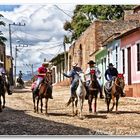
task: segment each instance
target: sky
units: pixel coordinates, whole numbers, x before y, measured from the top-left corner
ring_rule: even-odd
[[[24,25],[25,22],[25,26],[19,26],[11,25],[12,50],[12,55],[15,59],[15,45],[18,48],[16,61],[17,63],[17,71],[22,70],[26,73],[27,72],[31,71],[31,64],[33,64],[35,70],[39,67],[44,60],[45,57],[48,61],[49,60],[53,57],[57,56],[59,53],[63,52],[63,36],[69,34],[62,28],[66,20],[70,21],[73,14],[73,11],[75,7],[75,4],[43,4],[45,5],[39,4],[24,4],[20,5],[0,5],[0,13],[5,17],[0,19],[6,23],[5,27],[1,26],[1,30],[3,34],[8,40],[6,43],[6,54],[10,56],[9,33],[9,26],[7,25],[15,23],[17,25],[22,24],[20,25]],[[67,51],[68,49],[70,45],[67,45]]]

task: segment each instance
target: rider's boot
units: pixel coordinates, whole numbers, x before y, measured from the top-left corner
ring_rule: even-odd
[[[87,86],[85,86],[86,90],[86,94],[85,99],[88,100],[89,95],[89,91]]]
[[[36,88],[33,90],[33,94],[36,95],[38,94],[38,88]]]
[[[53,99],[52,92],[50,95],[50,99]]]
[[[121,94],[121,97],[125,97],[126,95],[123,91]]]

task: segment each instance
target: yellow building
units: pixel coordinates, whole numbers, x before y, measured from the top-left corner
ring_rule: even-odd
[[[10,74],[11,64],[11,56],[7,55],[6,55],[5,63],[5,67],[7,74]]]

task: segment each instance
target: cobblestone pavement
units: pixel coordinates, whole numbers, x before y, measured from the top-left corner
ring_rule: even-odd
[[[114,110],[112,113],[106,113],[106,105],[104,99],[98,99],[97,109],[98,113],[96,114],[88,112],[88,103],[85,99],[83,111],[84,117],[83,121],[76,116],[72,117],[72,110],[71,106],[65,107],[65,105],[69,98],[69,87],[54,87],[53,94],[54,99],[49,99],[49,105],[48,110],[49,116],[45,116],[45,114],[38,114],[33,112],[32,94],[29,87],[25,87],[27,88],[20,90],[16,89],[12,95],[6,95],[6,107],[0,115],[0,135],[24,135],[29,136],[39,135],[44,136],[53,135],[78,136],[85,136],[89,135],[100,136],[107,136],[105,135],[114,136],[140,136],[140,99],[130,98],[125,97],[120,99],[119,104],[119,111],[117,115]]]

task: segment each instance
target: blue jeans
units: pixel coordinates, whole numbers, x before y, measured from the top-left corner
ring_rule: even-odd
[[[76,85],[78,81],[77,80],[73,80],[70,86],[71,94],[72,97],[74,94]]]

